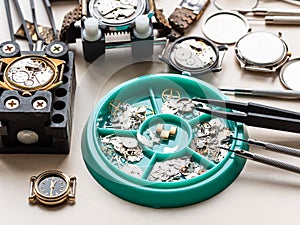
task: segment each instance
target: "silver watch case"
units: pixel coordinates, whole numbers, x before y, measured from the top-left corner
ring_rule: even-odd
[[[98,19],[100,27],[103,29],[106,29],[114,31],[121,31],[126,30],[134,25],[134,22],[137,16],[141,15],[146,13],[148,7],[147,0],[89,0],[89,13],[91,17]],[[103,16],[98,9],[101,1],[105,5],[101,6],[104,11]],[[129,11],[133,5],[136,6],[134,13],[130,15],[128,14],[133,11]],[[116,19],[118,15],[123,15],[120,19]],[[107,17],[115,16],[115,18],[109,18]],[[124,8],[119,7],[121,4]],[[128,17],[125,16],[126,13]],[[125,8],[128,7],[128,9]]]
[[[267,32],[262,31],[258,32],[251,32],[245,35],[236,42],[235,49],[236,60],[240,63],[241,68],[247,70],[252,71],[256,71],[269,73],[274,72],[279,68],[286,62],[288,61],[291,54],[288,51],[288,47],[286,43],[281,39],[281,33],[277,36],[274,34]]]
[[[217,46],[207,39],[202,37],[196,36],[189,36],[180,38],[170,44],[167,42],[162,54],[159,56],[160,60],[161,60],[170,65],[170,66],[184,74],[192,75],[201,75],[206,74],[210,72],[218,72],[222,70],[222,63],[225,52],[228,48],[226,45]],[[191,42],[191,41],[197,44],[188,48],[182,47],[183,44]],[[223,54],[219,54],[222,50]],[[192,59],[195,63],[193,64]]]

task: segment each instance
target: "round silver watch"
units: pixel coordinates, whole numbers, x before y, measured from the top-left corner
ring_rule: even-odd
[[[291,55],[288,51],[287,45],[281,38],[281,34],[277,35],[267,32],[262,31],[256,32],[248,33],[238,40],[235,46],[235,52],[236,58],[240,64],[241,68],[247,70],[253,71],[268,72],[274,72],[284,64],[288,60]]]

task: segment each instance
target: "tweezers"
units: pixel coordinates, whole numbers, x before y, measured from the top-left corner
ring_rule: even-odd
[[[239,111],[239,112],[222,110],[210,109],[206,109],[199,107],[195,107],[195,111],[196,110],[203,112],[210,115],[234,121],[243,123],[246,125],[251,126],[285,131],[297,133],[300,133],[300,113],[296,112],[265,105],[249,102],[250,103],[245,103],[227,100],[219,100],[209,99],[193,98],[193,101],[198,102],[204,103],[228,109]]]

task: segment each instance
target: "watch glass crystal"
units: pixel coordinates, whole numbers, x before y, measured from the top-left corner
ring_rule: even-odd
[[[38,190],[43,196],[50,197],[56,197],[62,195],[67,189],[67,184],[66,180],[59,176],[56,176],[50,175],[40,180],[40,181],[38,184]]]

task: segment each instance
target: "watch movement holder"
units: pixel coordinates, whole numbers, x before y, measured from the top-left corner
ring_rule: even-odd
[[[36,91],[30,96],[24,96],[16,90],[8,90],[0,89],[0,153],[18,153],[59,154],[68,154],[70,150],[73,110],[73,103],[76,85],[75,71],[74,66],[74,53],[68,50],[63,58],[67,59],[63,74],[62,85],[48,91]],[[23,51],[20,55],[40,54],[45,56],[45,52],[39,52]],[[3,71],[0,71],[0,79],[3,80]],[[57,56],[59,59],[61,56]]]

